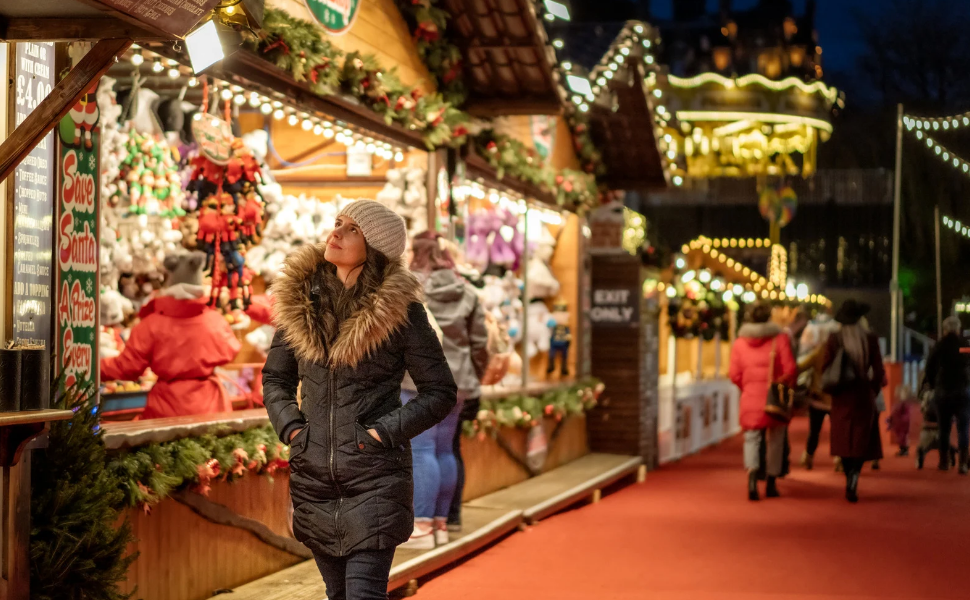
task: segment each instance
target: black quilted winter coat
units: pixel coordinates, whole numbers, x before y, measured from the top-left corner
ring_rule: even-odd
[[[322,290],[323,245],[303,248],[288,258],[283,274],[273,284],[275,320],[278,329],[263,371],[263,398],[271,420],[283,443],[290,443],[290,490],[294,506],[294,536],[315,553],[335,557],[346,556],[357,551],[391,549],[408,539],[413,529],[413,487],[410,439],[441,421],[456,404],[456,386],[438,340],[421,303],[421,286],[400,262],[388,266],[381,288],[359,303],[358,308],[340,326],[339,334],[328,351],[314,297]],[[418,395],[404,407],[401,402],[401,382],[406,369],[417,386]],[[382,441],[378,442],[366,432],[375,428]],[[302,427],[291,443],[289,435]],[[296,402],[298,383],[302,402]]]

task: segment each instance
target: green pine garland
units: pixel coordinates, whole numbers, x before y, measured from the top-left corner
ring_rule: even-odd
[[[186,438],[119,451],[112,454],[106,468],[121,481],[125,505],[130,507],[139,506],[147,510],[177,490],[191,487],[208,494],[209,484],[215,480],[235,481],[248,473],[271,474],[280,469],[288,468],[288,448],[281,444],[271,426],[267,425],[221,436],[217,431],[195,438]]]
[[[448,29],[450,14],[437,6],[440,0],[398,0],[398,6],[410,29],[416,44],[419,56],[435,79],[437,88],[441,93],[446,101],[455,106],[462,106],[467,98],[467,90],[464,82],[462,53],[459,47],[451,41]]]
[[[479,152],[495,170],[499,178],[510,175],[536,186],[542,190],[554,193],[558,204],[582,213],[597,206],[599,197],[599,191],[594,175],[569,169],[565,169],[558,173],[546,164],[537,152],[522,142],[505,134],[499,134],[492,131],[486,131],[475,137],[475,141]]]
[[[404,85],[396,75],[395,69],[385,69],[374,55],[354,52],[345,56],[324,38],[319,28],[307,21],[293,17],[280,9],[266,9],[262,35],[250,43],[250,49],[262,58],[289,72],[296,81],[310,83],[311,90],[318,95],[329,95],[340,91],[352,96],[382,116],[388,124],[395,123],[422,134],[429,149],[444,145],[459,146],[466,140],[470,117],[455,108],[438,94],[422,95],[419,90]]]
[[[104,468],[107,458],[99,423],[93,386],[77,386],[67,389],[55,406],[75,410],[72,420],[55,422],[50,427],[48,448],[33,452],[30,545],[31,600],[125,600],[132,596],[118,591],[118,585],[126,579],[128,568],[138,555],[127,553],[134,538],[130,524],[123,516],[122,509],[124,494],[120,477]]]
[[[537,425],[543,417],[550,417],[559,421],[567,417],[581,415],[595,406],[604,388],[603,384],[595,378],[588,378],[574,385],[549,391],[538,397],[518,394],[491,400],[482,400],[479,412],[474,420],[466,421],[462,424],[463,432],[466,436],[483,439],[487,436],[496,437],[500,428],[506,427],[527,429]]]

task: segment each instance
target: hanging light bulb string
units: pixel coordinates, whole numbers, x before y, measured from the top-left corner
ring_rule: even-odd
[[[920,117],[909,115],[904,115],[904,122],[909,130],[914,129],[912,128],[930,130],[942,130],[956,129],[970,126],[970,111],[957,115],[941,117]]]
[[[956,220],[944,214],[941,218],[943,225],[966,238],[970,239],[970,223],[964,223],[959,220]]]
[[[928,135],[921,130],[917,130],[913,133],[917,140],[925,141],[927,148],[934,150],[935,154],[944,162],[970,176],[970,163],[964,159],[950,151],[944,146]]]

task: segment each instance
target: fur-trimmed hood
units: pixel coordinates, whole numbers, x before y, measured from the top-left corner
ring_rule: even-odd
[[[765,323],[745,323],[739,329],[737,334],[739,338],[749,338],[753,343],[769,341],[779,335],[782,331],[779,326],[771,322]]]
[[[385,271],[383,281],[377,291],[361,299],[360,305],[340,326],[339,332],[328,355],[323,326],[314,306],[314,280],[319,270],[326,262],[324,257],[325,245],[307,245],[287,256],[281,275],[272,284],[274,303],[274,321],[297,359],[336,367],[343,366],[355,367],[391,337],[393,333],[408,323],[408,311],[410,303],[422,301],[422,287],[401,261],[391,262]]]

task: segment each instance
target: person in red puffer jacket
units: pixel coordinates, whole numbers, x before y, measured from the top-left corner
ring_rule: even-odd
[[[140,322],[133,327],[125,350],[117,357],[101,359],[100,366],[102,380],[136,380],[149,366],[158,378],[149,394],[146,406],[140,418],[144,419],[227,412],[233,409],[223,387],[213,373],[215,367],[230,363],[242,347],[223,316],[206,305],[207,296],[202,285],[202,267],[207,256],[199,251],[166,256],[164,266],[169,272],[168,285],[139,312]]]
[[[794,384],[797,368],[789,338],[778,325],[770,322],[772,310],[770,303],[759,301],[748,306],[745,313],[745,321],[732,348],[729,372],[730,378],[741,389],[740,408],[740,424],[744,431],[744,465],[748,472],[748,495],[750,500],[758,500],[757,476],[760,465],[760,446],[764,438],[766,445],[767,497],[779,497],[776,480],[781,473],[787,424],[772,417],[765,410],[769,383],[780,382],[790,385]],[[773,355],[774,367],[770,367]]]

